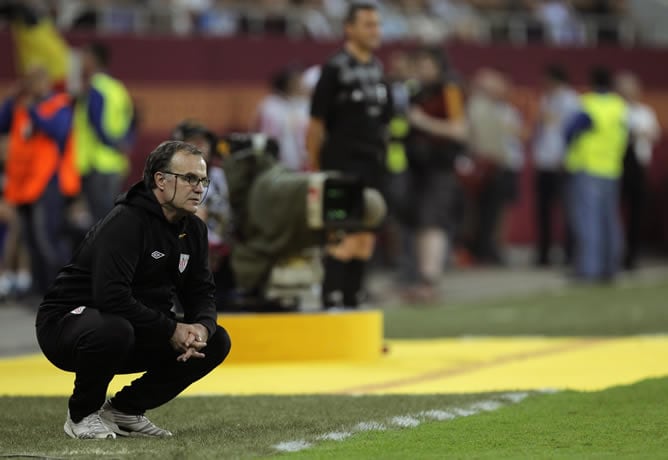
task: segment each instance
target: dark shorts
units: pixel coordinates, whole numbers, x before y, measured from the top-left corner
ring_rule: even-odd
[[[321,159],[320,169],[323,171],[334,171],[360,179],[366,187],[377,189],[385,197],[387,173],[386,169],[380,161],[375,161],[370,158],[360,156],[360,158],[342,158],[339,156],[333,156],[323,155]]]
[[[409,226],[416,228],[423,228],[434,227],[448,229],[453,225],[455,206],[458,190],[457,180],[452,172],[435,169],[437,170],[415,172],[410,175],[408,194],[410,203],[406,203],[408,222]]]

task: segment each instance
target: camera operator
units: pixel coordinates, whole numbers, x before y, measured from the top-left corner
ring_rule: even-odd
[[[391,116],[391,103],[388,88],[383,79],[383,68],[373,54],[380,44],[380,18],[374,2],[356,2],[350,5],[345,21],[345,33],[346,39],[343,49],[326,62],[312,97],[311,112],[306,142],[312,169],[327,171],[341,171],[361,179],[366,186],[382,190],[385,172],[383,160],[387,147],[386,128]],[[322,288],[322,303],[324,308],[346,306],[354,309],[359,305],[365,266],[373,251],[375,237],[369,230],[346,236],[341,243],[330,247],[324,261],[325,273]]]

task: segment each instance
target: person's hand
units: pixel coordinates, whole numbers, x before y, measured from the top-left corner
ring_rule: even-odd
[[[202,324],[194,324],[178,323],[170,342],[173,348],[178,351],[184,352],[177,357],[177,361],[185,362],[191,358],[202,358],[206,356],[200,351],[207,346],[208,331]]]
[[[183,323],[177,323],[176,327],[172,336],[170,339],[170,343],[173,349],[189,354],[189,357],[193,355],[193,351],[188,352],[189,349],[194,348],[194,352],[205,347],[206,345],[206,336],[202,336],[202,330],[198,327],[196,325]]]
[[[208,339],[208,331],[205,326],[199,323],[194,323],[189,325],[196,331],[193,334],[191,331],[191,334],[185,344],[189,347],[196,343],[206,343]]]

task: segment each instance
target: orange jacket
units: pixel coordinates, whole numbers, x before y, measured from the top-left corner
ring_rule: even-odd
[[[39,128],[35,127],[28,108],[18,102],[14,107],[11,126],[9,134],[8,153],[5,169],[5,185],[4,196],[7,201],[16,205],[33,203],[41,197],[50,181],[57,174],[60,191],[65,196],[74,196],[80,192],[81,184],[74,160],[74,152],[72,136],[68,134],[62,150],[57,140]],[[39,103],[34,109],[37,117],[47,121],[61,110],[71,110],[71,102],[68,94],[58,93]]]

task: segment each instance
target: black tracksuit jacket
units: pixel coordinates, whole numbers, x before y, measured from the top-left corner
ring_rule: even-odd
[[[78,307],[83,306],[125,318],[131,323],[137,335],[158,340],[171,338],[176,326],[175,317],[171,310],[177,296],[184,310],[184,323],[202,323],[212,336],[216,329],[215,287],[208,265],[207,227],[196,215],[188,215],[176,223],[168,222],[155,196],[141,181],[118,198],[112,211],[90,230],[70,261],[60,272],[45,297],[38,311],[36,325],[38,329],[53,320],[58,320]]]

